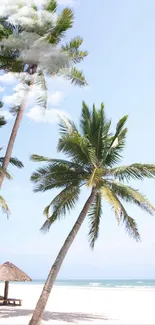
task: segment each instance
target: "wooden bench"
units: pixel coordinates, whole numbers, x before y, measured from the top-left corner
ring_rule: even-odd
[[[16,299],[12,298],[4,299],[0,298],[0,304],[2,305],[6,305],[21,306],[22,304],[22,300],[20,299]]]

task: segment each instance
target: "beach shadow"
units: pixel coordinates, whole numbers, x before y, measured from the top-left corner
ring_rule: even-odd
[[[78,321],[85,321],[90,322],[96,320],[108,320],[108,318],[103,315],[95,315],[83,313],[75,313],[57,312],[53,312],[45,311],[43,315],[43,321],[48,321],[52,320],[63,321],[70,323],[75,323]],[[12,307],[11,308],[5,307],[7,308],[2,307],[4,308],[0,308],[0,319],[11,317],[15,317],[26,316],[31,315],[33,312],[33,310],[25,309],[16,309]]]

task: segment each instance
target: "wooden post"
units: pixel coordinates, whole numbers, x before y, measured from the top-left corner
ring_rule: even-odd
[[[4,299],[5,301],[8,297],[9,283],[9,281],[5,281],[5,285],[4,294]]]

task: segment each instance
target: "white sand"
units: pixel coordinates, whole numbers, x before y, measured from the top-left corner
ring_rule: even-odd
[[[151,288],[134,288],[114,289],[94,288],[60,287],[54,287],[53,292],[52,292],[43,317],[43,324],[99,324],[155,324],[155,314],[154,310],[155,300],[155,289]],[[19,285],[10,285],[9,296],[23,299],[23,303],[22,307],[11,307],[0,306],[0,324],[28,324],[33,309],[41,292],[42,286],[38,285],[23,285],[17,284]],[[0,283],[0,295],[3,295],[3,285]]]

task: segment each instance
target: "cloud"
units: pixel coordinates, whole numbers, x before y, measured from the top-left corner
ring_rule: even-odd
[[[2,16],[4,14],[13,14],[17,12],[18,9],[19,11],[19,0],[0,0],[0,8],[1,8],[0,12],[0,16]],[[21,2],[23,6],[28,6],[34,3],[39,6],[47,2],[47,0],[22,0]],[[57,0],[59,5],[64,6],[75,6],[77,4],[77,0]]]
[[[2,16],[2,15],[7,13],[10,14],[14,14],[19,9],[19,5],[20,1],[18,0],[0,0],[0,16]],[[34,2],[31,0],[22,0],[21,3],[24,6],[32,4]]]
[[[0,113],[1,116],[4,116],[5,119],[8,120],[13,118],[12,114],[8,111],[6,110],[1,110]]]
[[[12,103],[14,99],[14,93],[13,95],[3,96],[3,99],[2,100],[4,104],[8,105],[12,104]]]
[[[54,91],[58,91],[56,90],[59,89],[59,91],[65,92],[63,91],[67,92],[71,90],[77,88],[69,81],[71,80],[68,80],[64,77],[56,75],[55,76],[49,77],[46,78],[47,83],[48,87],[48,88],[52,93],[53,89]]]
[[[16,93],[12,94],[14,95],[3,96],[2,101],[5,105],[17,106],[20,105],[22,100],[24,96],[24,91],[22,94],[22,92],[18,94]]]
[[[49,86],[51,85],[49,83],[48,86],[48,106],[59,106],[65,97],[65,95],[63,91],[59,91],[51,92],[51,88],[54,88]],[[44,93],[41,89],[40,91],[40,87],[36,86],[33,86],[33,87],[29,93],[29,97],[28,102],[31,103],[31,108],[33,105],[33,103],[35,103],[37,98],[41,96],[42,93],[44,96]]]
[[[8,17],[7,21],[11,23],[11,24],[18,25],[18,24],[25,25],[33,26],[35,23],[33,18],[35,14],[35,10],[33,8],[26,5],[22,7],[17,9],[13,14]]]
[[[14,0],[1,0],[0,5],[1,6],[8,5],[12,5],[18,2]]]
[[[62,101],[64,98],[64,93],[59,91],[55,91],[57,92],[53,93],[48,96],[48,100],[50,105],[58,106]]]
[[[41,123],[54,123],[58,121],[59,119],[59,117],[67,117],[67,113],[64,111],[57,109],[49,109],[44,112],[42,111],[40,107],[36,106],[32,107],[34,108],[29,109],[31,110],[26,114],[27,117],[33,121]]]
[[[0,75],[0,82],[8,84],[11,84],[16,81],[15,75],[12,73],[6,73],[2,75]]]
[[[2,91],[3,93],[5,88],[0,86],[0,94]]]
[[[5,105],[17,106],[21,105],[23,98],[24,100],[25,93],[27,89],[26,86],[21,83],[19,84],[18,84],[13,88],[14,92],[12,95],[7,95],[3,96],[2,101]]]

